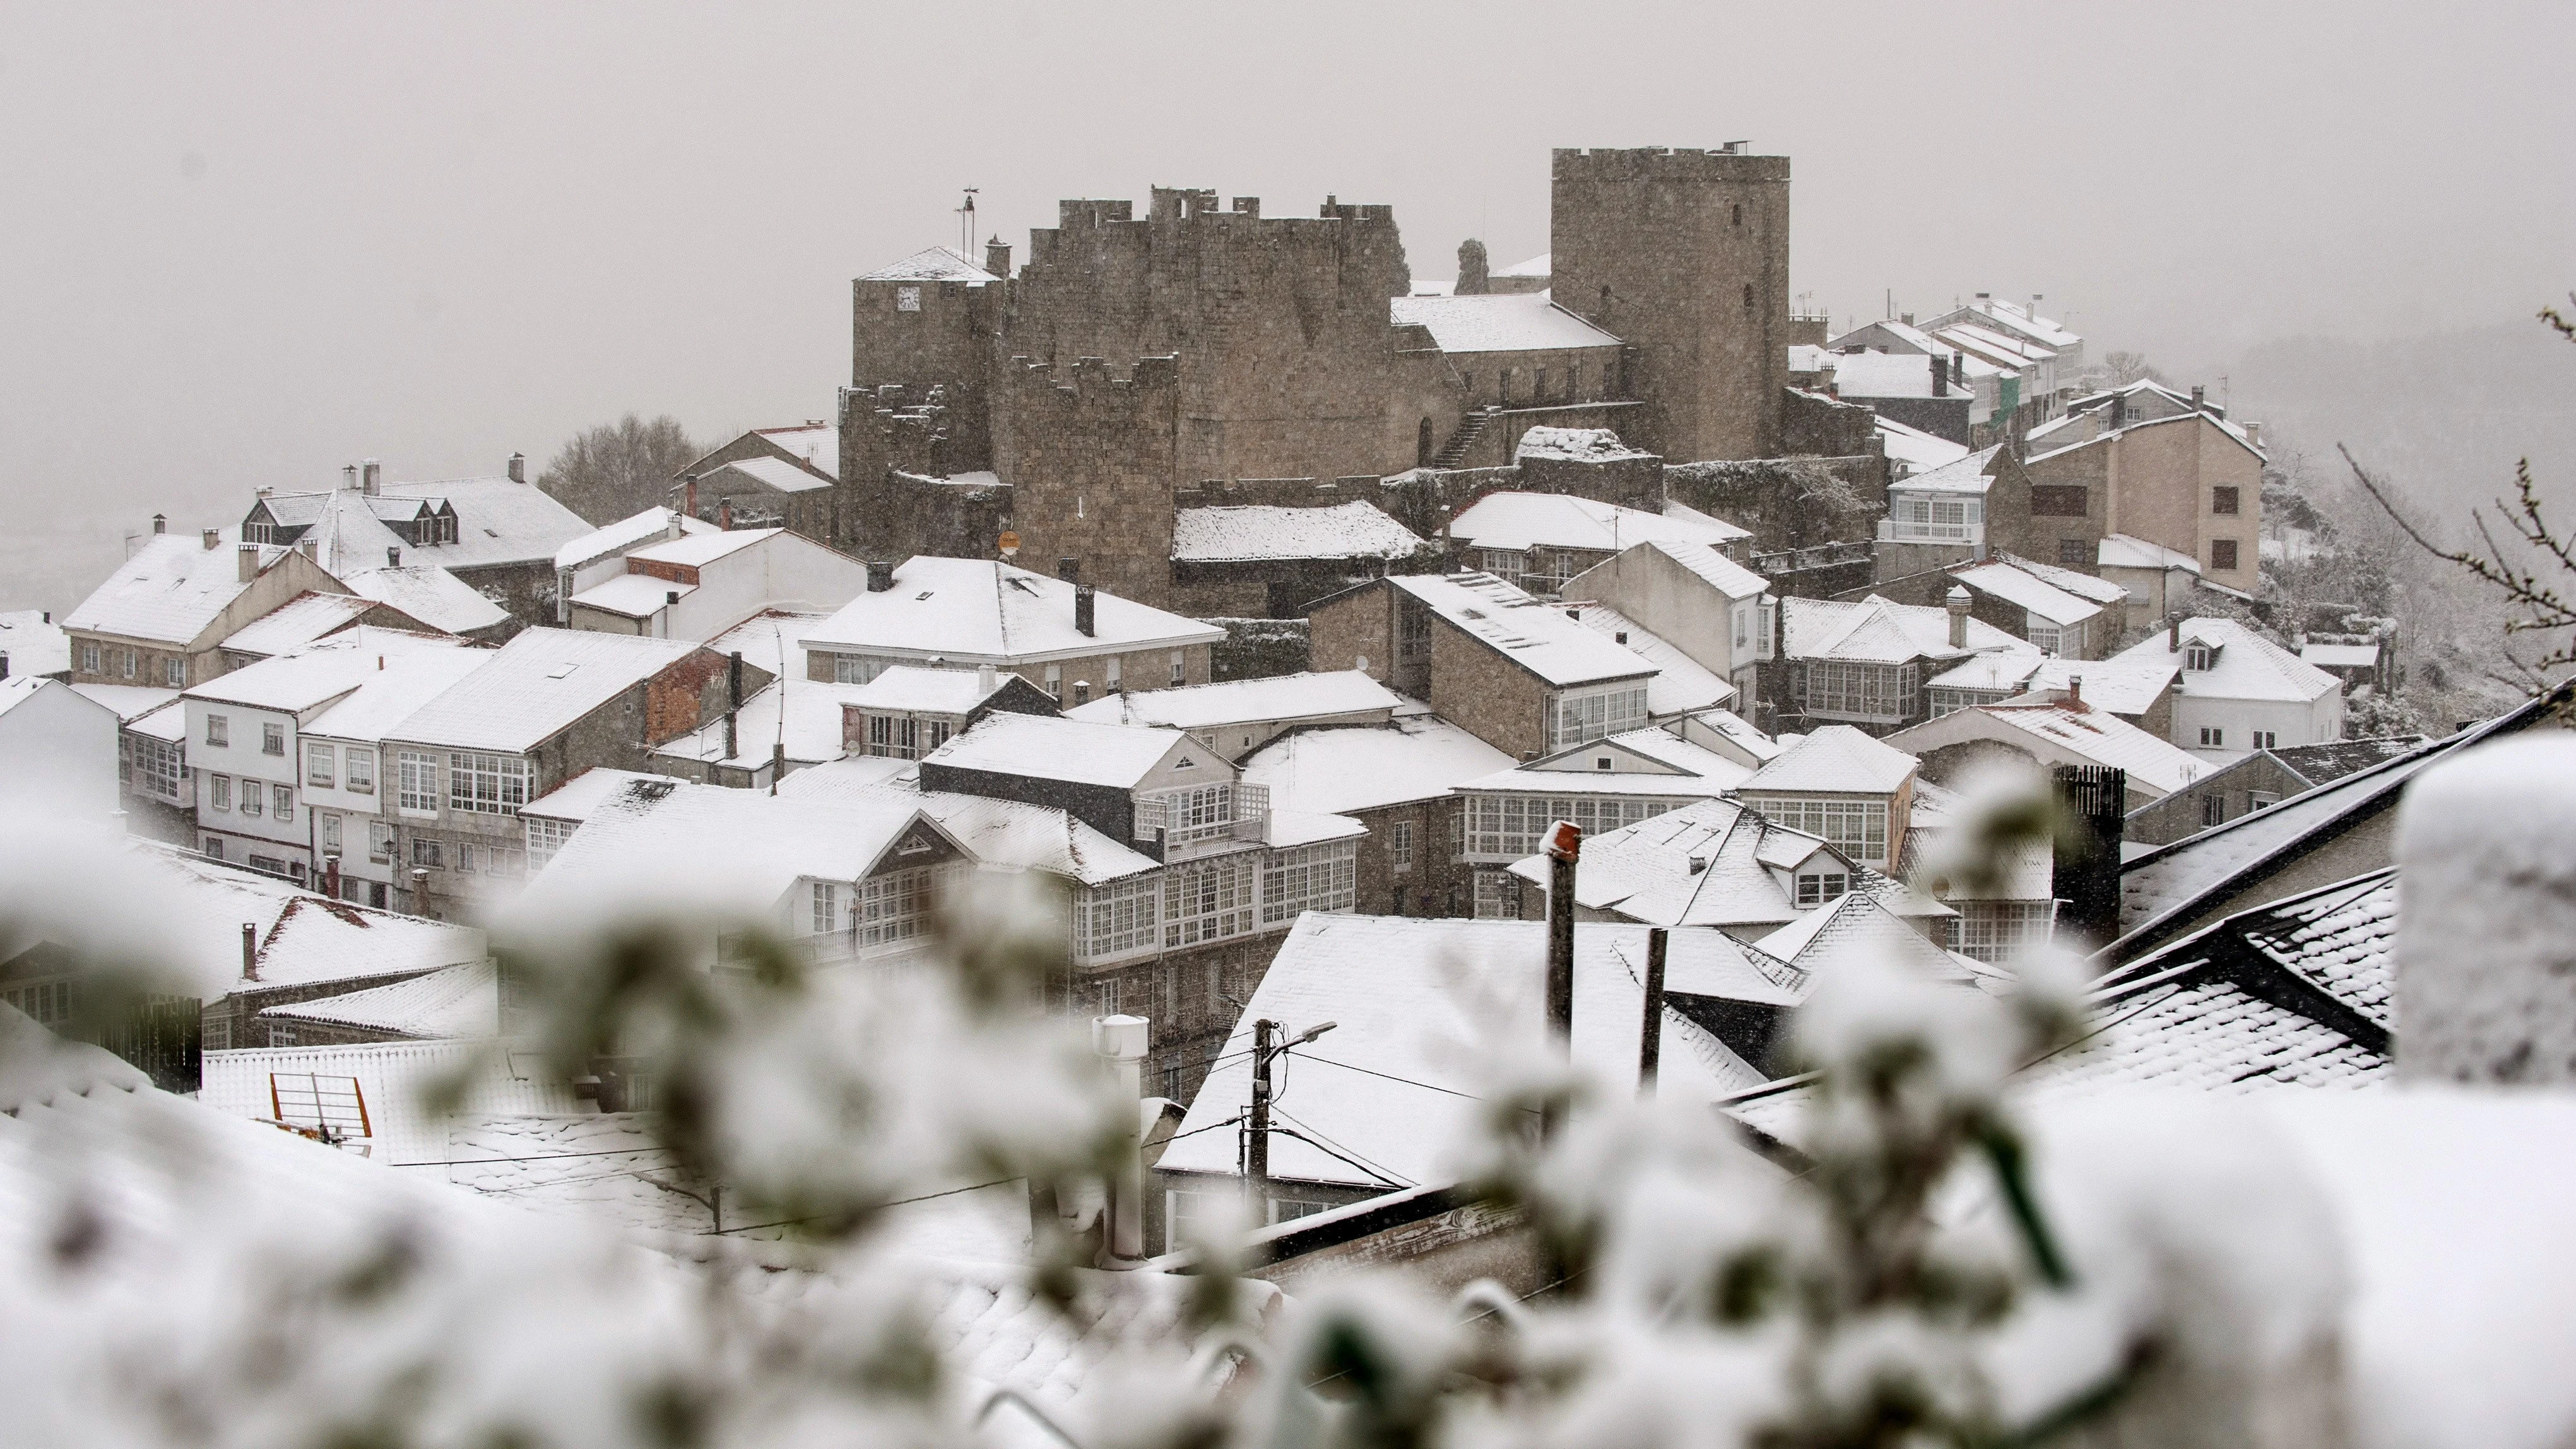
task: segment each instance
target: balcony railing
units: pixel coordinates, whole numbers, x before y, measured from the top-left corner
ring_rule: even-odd
[[[1267,786],[1239,783],[1230,787],[1231,819],[1177,824],[1186,814],[1187,790],[1135,797],[1134,837],[1140,841],[1161,840],[1167,863],[1244,844],[1259,845],[1266,841],[1270,807]]]

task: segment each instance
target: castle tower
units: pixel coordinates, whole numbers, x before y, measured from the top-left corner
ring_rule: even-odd
[[[1634,396],[1646,404],[1633,427],[1621,426],[1629,442],[1677,462],[1778,456],[1789,317],[1789,158],[1733,151],[1558,149],[1552,154],[1552,299],[1624,339],[1636,351],[1627,377]]]
[[[993,337],[1000,325],[1005,282],[952,248],[940,245],[853,281],[853,388],[871,400],[881,386],[900,385],[917,398],[938,389],[949,416],[946,456],[950,465],[963,471],[991,467],[987,402]],[[1007,248],[987,258],[1007,264]],[[844,420],[846,454],[851,420]]]

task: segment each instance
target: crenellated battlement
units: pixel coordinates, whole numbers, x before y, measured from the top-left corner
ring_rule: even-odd
[[[1789,156],[1757,155],[1729,148],[1704,149],[1647,147],[1643,148],[1556,148],[1552,153],[1552,175],[1557,182],[1618,181],[1785,182],[1791,177]]]

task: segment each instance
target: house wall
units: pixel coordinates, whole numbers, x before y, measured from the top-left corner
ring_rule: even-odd
[[[1560,149],[1553,152],[1551,200],[1552,295],[1557,302],[1620,337],[1634,349],[1627,384],[1645,405],[1630,441],[1677,461],[1772,457],[1780,452],[1780,406],[1787,379],[1789,158],[1653,148],[1626,150]]]
[[[1357,846],[1355,914],[1427,917],[1467,917],[1473,914],[1470,867],[1459,860],[1455,833],[1462,803],[1457,796],[1444,796],[1340,813],[1359,819],[1369,831]],[[1393,857],[1395,826],[1410,826],[1412,841],[1410,866],[1398,869]]]
[[[119,807],[118,754],[119,721],[115,713],[56,681],[46,681],[0,716],[0,809],[27,812],[26,817],[109,819]]]
[[[1564,599],[1603,602],[1663,638],[1695,662],[1724,678],[1733,679],[1740,664],[1749,664],[1757,650],[1751,649],[1739,660],[1733,645],[1732,615],[1734,606],[1722,593],[1657,549],[1630,549],[1574,579],[1559,592]],[[1746,599],[1740,607],[1758,610],[1757,600]]]
[[[1500,654],[1497,650],[1434,615],[1432,620],[1429,704],[1439,715],[1516,759],[1535,759],[1546,752],[1545,703],[1550,691],[1542,681]]]
[[[2276,804],[2309,790],[2310,784],[2267,753],[2258,753],[2222,770],[2207,775],[2166,796],[2130,811],[2123,826],[2125,841],[2156,846],[2187,838],[2209,827],[2204,803],[2214,795],[2222,800],[2219,824],[2235,819],[2253,810],[2252,794],[2259,792],[2272,795]]]
[[[714,638],[766,608],[794,605],[817,613],[838,609],[866,589],[866,564],[794,532],[779,534],[698,568],[698,588],[669,610],[668,637],[702,641]]]
[[[188,719],[187,749],[190,768],[196,777],[198,846],[213,855],[209,840],[221,840],[220,858],[239,865],[252,853],[283,860],[297,879],[304,879],[312,864],[302,787],[298,720],[294,713],[190,697],[182,703]],[[218,809],[209,779],[215,775],[230,778],[230,806]],[[218,746],[207,742],[208,721],[214,715],[226,720],[227,744]],[[264,750],[265,728],[270,724],[282,728],[282,753],[271,755]],[[260,791],[261,812],[254,816],[242,811],[243,790],[253,785]],[[288,788],[293,805],[284,820],[275,813],[275,788]]]
[[[351,591],[296,549],[279,550],[252,582],[243,588],[194,638],[184,641],[151,639],[67,627],[72,663],[71,682],[170,687],[165,662],[176,657],[184,662],[185,687],[207,682],[234,668],[219,646],[235,632],[307,591],[345,595]],[[99,667],[95,672],[83,668],[84,643],[99,645]],[[216,552],[232,552],[237,546],[219,542]],[[130,658],[134,672],[125,672]]]
[[[2285,746],[2328,742],[2342,738],[2342,696],[2339,690],[2329,690],[2314,702],[2237,700],[2192,693],[2190,673],[2184,673],[2182,693],[2175,700],[2170,738],[2175,745],[2205,756],[2231,757],[2255,748],[2254,731],[2270,731],[2277,735],[2274,745]],[[2222,731],[2222,744],[2204,748],[2198,734],[2203,727],[2216,727]]]
[[[2198,536],[2195,552],[2209,580],[2251,592],[2258,588],[2262,461],[2213,423],[2205,421],[2199,426],[2179,430],[2190,434],[2197,453],[2196,488],[2193,501]],[[2221,538],[2237,542],[2238,567],[2232,571],[2215,568],[2212,544]],[[2214,490],[2223,485],[2236,487],[2240,511],[2230,516],[2214,512]]]
[[[947,667],[970,668],[992,663],[1000,672],[1015,674],[1052,698],[1050,671],[1063,692],[1059,702],[1069,707],[1080,702],[1078,685],[1090,685],[1089,698],[1098,699],[1116,690],[1173,688],[1172,665],[1176,654],[1182,667],[1181,685],[1211,683],[1212,645],[1194,644],[1177,648],[1161,647],[1058,660],[1014,663],[998,658],[967,655],[947,655]],[[834,680],[836,654],[816,649],[807,651],[809,680],[828,683]],[[921,665],[922,660],[907,658],[889,662]]]
[[[1316,606],[1309,613],[1308,669],[1318,672],[1358,670],[1381,682],[1400,688],[1395,676],[1395,617],[1397,590],[1380,584],[1361,588]]]
[[[2126,466],[2115,441],[2076,448],[2031,464],[2024,470],[2031,489],[2081,486],[2086,490],[2085,511],[2080,517],[2040,512],[2036,501],[2023,494],[2028,520],[2022,548],[2011,550],[2041,562],[2093,571],[2098,565],[2100,539],[2110,532],[2139,532],[2129,525],[2131,495],[2123,491]],[[1994,522],[1990,519],[1990,537],[1996,537]],[[2066,562],[2080,555],[2083,563]]]

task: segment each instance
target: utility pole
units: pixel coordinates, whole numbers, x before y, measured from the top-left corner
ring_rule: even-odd
[[[1557,821],[1547,831],[1544,848],[1550,867],[1547,944],[1547,1011],[1550,1034],[1560,1054],[1570,1055],[1573,991],[1575,884],[1582,830],[1571,822]]]
[[[1264,1017],[1256,1021],[1254,1027],[1253,1075],[1247,1156],[1247,1184],[1257,1194],[1262,1192],[1269,1174],[1269,1147],[1270,1113],[1273,1093],[1272,1062],[1280,1023]]]
[[[1665,997],[1665,984],[1669,931],[1657,926],[1649,930],[1640,1043],[1639,1096],[1649,1098],[1655,1095],[1659,1072],[1661,1027]]]

